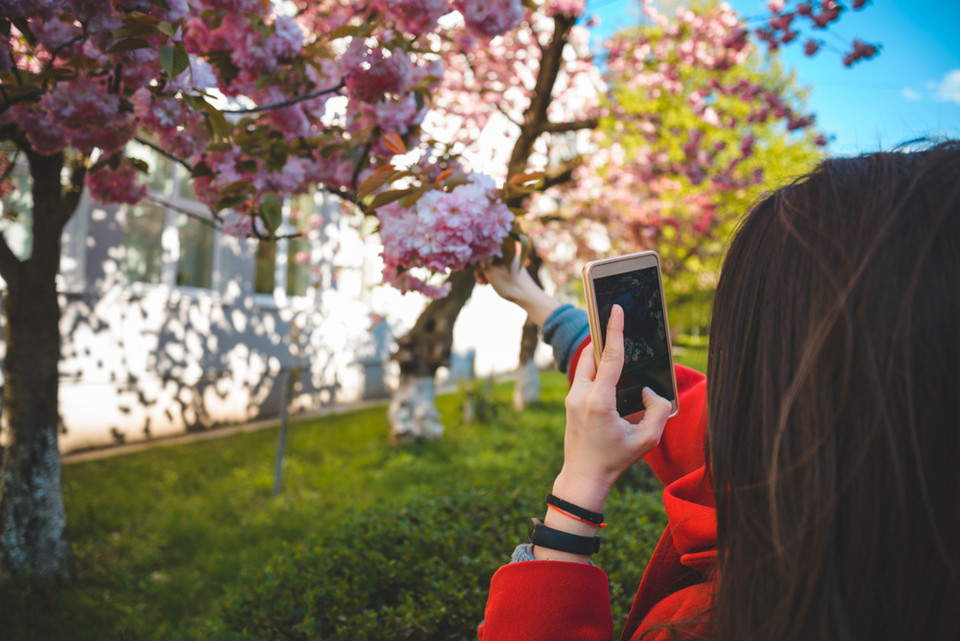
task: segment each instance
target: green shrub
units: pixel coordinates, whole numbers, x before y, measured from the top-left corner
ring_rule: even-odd
[[[225,597],[221,603],[222,621],[215,625],[215,639],[348,639],[355,641],[400,638],[432,640],[475,639],[492,573],[507,560],[515,544],[525,536],[526,509],[522,500],[472,488],[455,488],[444,495],[419,497],[396,509],[377,508],[356,513],[323,536],[315,536],[306,546],[285,549],[251,585]]]
[[[508,496],[481,489],[454,487],[443,495],[417,497],[396,510],[379,507],[353,516],[322,537],[316,537],[305,547],[284,549],[257,580],[221,600],[221,619],[214,627],[213,639],[313,639],[358,641],[401,638],[428,641],[476,639],[476,629],[481,620],[492,574],[508,559],[514,545],[525,540],[530,516],[543,514],[543,500],[538,491]],[[644,568],[666,522],[659,494],[628,489],[611,495],[607,510],[608,539],[596,560],[610,575],[615,622],[623,623]]]

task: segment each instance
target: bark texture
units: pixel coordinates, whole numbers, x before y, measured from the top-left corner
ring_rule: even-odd
[[[453,329],[458,314],[470,296],[476,281],[472,271],[464,270],[450,275],[451,291],[446,297],[432,301],[425,309],[410,332],[398,339],[398,349],[394,359],[400,364],[400,382],[398,390],[394,394],[388,410],[388,419],[391,430],[391,440],[398,444],[416,441],[426,441],[438,439],[444,432],[435,403],[434,380],[436,370],[441,366],[449,366],[453,339]]]
[[[74,572],[61,487],[61,467],[58,446],[58,369],[60,342],[59,324],[60,314],[56,285],[63,225],[76,207],[80,192],[74,188],[64,193],[61,185],[62,155],[42,156],[27,151],[33,183],[33,249],[30,257],[23,261],[17,259],[0,238],[0,270],[7,284],[3,305],[6,352],[4,361],[3,422],[7,443],[0,472],[0,577],[18,576],[40,581],[70,578]],[[82,184],[82,169],[73,175],[73,185]]]
[[[539,342],[539,327],[528,318],[524,324],[522,332],[517,376],[512,399],[514,408],[521,410],[540,400],[539,370],[536,366],[534,359],[535,352]],[[528,263],[526,267],[537,285],[542,285],[539,276],[539,270],[543,261],[533,248],[531,250]]]

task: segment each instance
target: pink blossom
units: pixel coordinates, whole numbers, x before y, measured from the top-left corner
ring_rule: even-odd
[[[65,22],[61,20],[42,21],[36,20],[31,22],[32,31],[48,51],[52,53],[58,50],[58,57],[68,57],[74,53],[63,49],[68,43],[75,42],[70,48],[79,50],[79,41],[82,34],[82,30],[79,24]]]
[[[439,286],[432,285],[421,279],[414,276],[409,271],[400,271],[396,265],[387,265],[383,271],[383,276],[384,282],[391,285],[404,293],[411,291],[419,292],[430,298],[440,298],[448,295],[451,289],[451,283],[445,282]]]
[[[303,44],[303,33],[295,19],[288,16],[280,15],[274,22],[274,33],[268,38],[267,48],[276,58],[283,59],[291,58],[300,52]]]
[[[90,192],[91,197],[98,202],[106,204],[111,203],[120,203],[135,204],[144,198],[147,194],[147,185],[137,184],[137,170],[128,162],[122,162],[115,171],[108,165],[87,174],[86,179],[86,185]]]
[[[586,0],[551,0],[548,5],[547,10],[548,15],[563,14],[573,16],[579,16],[585,8]]]
[[[418,35],[434,31],[437,26],[438,19],[451,10],[449,0],[380,0],[379,4],[386,14],[397,26],[401,30],[407,33]]]
[[[223,233],[235,238],[244,239],[249,238],[254,236],[253,229],[253,216],[244,214],[238,216],[232,221],[223,225],[222,229]]]
[[[435,190],[425,193],[413,207],[405,208],[394,202],[378,209],[381,237],[384,247],[382,255],[388,271],[421,267],[437,273],[460,269],[483,258],[500,255],[502,242],[509,232],[514,216],[506,206],[495,197],[495,185],[489,177],[473,173],[468,183],[460,185],[448,192]]]
[[[514,29],[524,17],[524,13],[521,0],[454,0],[452,5],[463,15],[467,28],[472,32],[483,37],[490,38],[501,35]]]
[[[58,123],[51,119],[46,112],[34,109],[24,102],[13,106],[9,111],[12,121],[17,123],[24,132],[33,150],[40,154],[47,155],[61,151],[66,145],[64,129]]]
[[[404,136],[411,128],[419,125],[423,120],[426,114],[426,107],[418,109],[415,96],[408,94],[395,101],[385,99],[373,106],[374,117],[376,122],[384,133],[396,133]]]
[[[95,147],[110,151],[121,148],[134,134],[136,123],[131,114],[120,111],[120,102],[118,96],[107,92],[99,81],[83,76],[61,83],[41,98],[40,105],[63,129],[63,135],[65,143],[87,153]]]
[[[310,255],[308,251],[298,251],[294,256],[294,263],[298,265],[304,265],[308,263],[310,258]]]
[[[843,59],[844,66],[850,66],[862,59],[868,59],[876,55],[878,50],[876,46],[868,44],[856,38],[853,43],[853,51],[845,55]]]
[[[350,95],[357,100],[372,103],[379,101],[385,94],[402,94],[410,89],[413,73],[413,64],[405,52],[398,48],[394,49],[386,56],[383,49],[371,49],[360,38],[355,38],[341,58],[345,82]]]

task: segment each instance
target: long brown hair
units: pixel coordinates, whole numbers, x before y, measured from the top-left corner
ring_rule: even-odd
[[[960,639],[960,144],[951,142],[919,151],[899,151],[826,161],[807,177],[769,196],[745,217],[726,258],[715,299],[708,364],[709,464],[717,500],[720,559],[714,623],[720,638],[738,641]]]

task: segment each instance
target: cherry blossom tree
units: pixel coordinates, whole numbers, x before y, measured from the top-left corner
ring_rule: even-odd
[[[629,47],[625,37],[610,42],[608,74],[612,89],[604,105],[587,102],[572,110],[554,90],[590,84],[597,68],[586,48],[574,46],[579,29],[568,19],[583,10],[583,2],[550,2],[545,13],[558,21],[549,41],[540,36],[538,50],[527,50],[521,38],[508,39],[489,56],[479,55],[471,60],[472,77],[501,79],[515,73],[522,84],[495,82],[488,89],[479,83],[469,85],[466,99],[450,84],[441,85],[441,96],[452,89],[455,96],[447,101],[471,109],[480,108],[484,119],[491,113],[477,95],[495,100],[500,111],[515,115],[514,147],[504,178],[544,173],[536,188],[584,180],[580,195],[598,182],[595,170],[610,158],[627,158],[621,131],[592,159],[592,146],[570,146],[569,132],[594,128],[605,113],[607,122],[635,130],[658,127],[658,115],[663,109],[677,117],[681,112],[715,132],[709,136],[695,126],[681,151],[675,143],[668,164],[650,153],[632,157],[633,170],[618,177],[620,190],[638,189],[629,202],[669,199],[668,180],[659,181],[649,190],[641,181],[656,176],[685,175],[698,186],[685,196],[684,209],[701,211],[702,221],[682,227],[686,240],[676,246],[694,248],[686,257],[688,264],[702,259],[707,252],[697,249],[698,243],[715,248],[726,218],[715,216],[716,206],[762,180],[750,137],[739,135],[743,125],[800,132],[813,125],[813,116],[800,113],[784,82],[763,85],[758,78],[739,77],[734,86],[711,86],[710,79],[721,83],[724,72],[741,68],[751,55],[772,54],[805,34],[807,56],[825,49],[839,55],[847,66],[876,54],[879,48],[856,40],[844,50],[823,39],[845,8],[832,0],[816,3],[771,1],[767,6],[769,13],[746,20],[724,5],[707,5],[696,11],[681,9],[675,19],[659,12],[652,1],[641,2],[648,23],[662,30],[659,47]],[[469,273],[454,273],[449,279],[450,295],[429,304],[412,331],[398,340],[402,382],[391,412],[394,434],[435,435],[441,432],[431,396],[434,371],[449,360],[453,323],[475,284]],[[524,328],[520,354],[521,374],[515,394],[515,405],[536,397],[522,388],[536,377],[532,357],[537,344],[537,327],[529,321]],[[623,106],[617,100],[630,94],[619,89],[635,72],[651,83],[666,81],[659,99]],[[569,240],[571,227],[604,215],[597,190],[573,216],[569,212],[557,220],[552,212],[543,213],[543,219],[567,226],[559,232]],[[634,232],[668,241],[678,229],[664,211],[666,228],[651,204]],[[717,99],[721,102],[767,100],[754,114],[719,119]],[[525,229],[543,231],[535,206],[523,218]],[[540,260],[534,251],[529,268],[535,276]],[[511,86],[516,90],[514,101],[502,105]],[[678,63],[686,66],[686,78],[679,79]],[[600,233],[606,237],[619,231],[615,226]],[[671,110],[671,105],[688,102],[682,111]],[[826,140],[809,135],[805,140],[823,144]],[[675,124],[663,139],[674,138]],[[609,180],[619,175],[612,170],[604,174]],[[865,2],[857,1],[851,8],[861,9]],[[562,58],[563,66],[546,64]],[[538,33],[535,22],[530,22],[531,31]],[[396,421],[398,407],[404,421]],[[764,154],[765,163],[774,155]]]
[[[649,10],[650,23],[618,33],[608,42],[606,114],[593,134],[594,150],[574,172],[572,180],[548,192],[530,207],[543,213],[529,215],[538,226],[535,245],[559,281],[576,271],[573,264],[608,254],[654,249],[661,253],[673,328],[705,329],[723,247],[739,217],[763,192],[807,171],[821,156],[826,137],[814,128],[814,116],[803,112],[804,92],[795,89],[792,75],[784,72],[775,54],[748,41],[732,50],[728,46],[729,30],[715,28],[720,24],[736,28],[739,21],[729,9],[719,5],[696,12],[680,10],[675,21]]]
[[[471,40],[476,48],[516,26],[525,14],[518,0],[375,0],[362,4],[330,1],[273,4],[250,0],[2,0],[0,7],[0,189],[12,190],[11,176],[24,167],[30,176],[32,242],[28,257],[20,259],[0,236],[0,275],[5,280],[4,449],[0,506],[0,574],[64,579],[72,573],[61,492],[57,432],[59,336],[56,282],[62,230],[85,191],[102,203],[135,203],[147,194],[140,176],[152,169],[124,152],[128,142],[135,139],[189,168],[197,195],[223,223],[226,210],[237,216],[224,231],[263,238],[276,236],[284,198],[318,186],[371,213],[381,211],[387,250],[388,279],[401,287],[438,293],[434,286],[408,272],[412,267],[443,273],[497,253],[515,224],[492,180],[465,172],[445,151],[419,139],[419,129],[445,71],[440,43]],[[433,215],[436,224],[417,228],[418,246],[404,247],[397,232],[418,223],[389,202],[399,189],[420,217]],[[462,16],[448,28],[438,22],[456,10]],[[402,167],[392,163],[398,153],[409,159]]]
[[[596,127],[600,115],[562,97],[597,76],[576,19],[584,4],[577,0],[371,0],[363,3],[329,0],[272,3],[259,0],[0,0],[0,190],[13,188],[9,178],[24,166],[30,177],[32,244],[28,258],[18,258],[0,235],[0,274],[5,282],[4,430],[7,444],[0,473],[0,575],[29,575],[38,579],[70,577],[71,556],[61,495],[57,432],[59,313],[56,288],[61,233],[85,190],[100,203],[135,203],[147,193],[140,176],[152,169],[124,152],[134,139],[188,168],[197,194],[229,232],[243,236],[275,238],[285,198],[318,187],[377,217],[384,246],[385,280],[404,290],[417,290],[436,297],[398,348],[404,390],[415,389],[449,358],[453,321],[474,286],[470,266],[483,258],[500,256],[527,241],[516,215],[531,192],[571,179],[576,165],[560,143],[572,132]],[[492,177],[472,172],[460,156],[492,118],[506,118],[515,144],[505,168]],[[437,425],[430,404],[397,402],[392,412],[397,439],[429,437]],[[730,32],[726,48],[736,53],[751,32],[738,22],[711,27]],[[827,0],[798,15],[829,24],[840,6]],[[793,31],[770,24],[767,44],[780,46]],[[874,51],[862,43],[849,55],[862,59]],[[785,19],[785,5],[771,6],[771,19]]]

